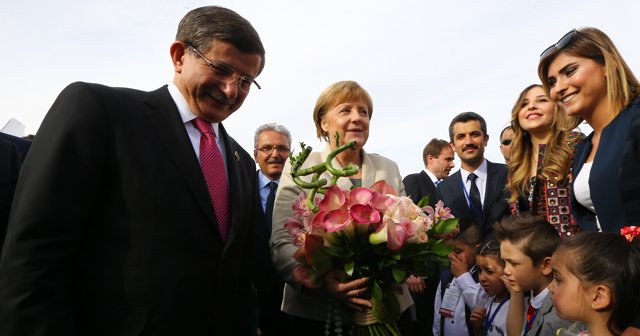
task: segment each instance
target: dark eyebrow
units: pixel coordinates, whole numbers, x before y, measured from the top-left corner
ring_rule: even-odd
[[[559,71],[560,74],[563,74],[567,72],[569,67],[573,67],[577,65],[577,62],[573,62],[571,63],[570,63],[561,68]]]

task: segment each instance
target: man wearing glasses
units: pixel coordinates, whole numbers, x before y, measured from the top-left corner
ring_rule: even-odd
[[[291,145],[291,136],[286,127],[273,123],[262,125],[256,129],[254,139],[254,158],[259,167],[257,172],[258,182],[258,190],[260,194],[261,203],[259,207],[259,219],[256,226],[256,276],[254,282],[257,290],[260,303],[260,321],[259,325],[262,336],[277,336],[290,334],[288,316],[281,309],[284,286],[284,282],[277,274],[272,264],[271,259],[269,241],[271,236],[273,207],[277,188],[282,174],[285,162],[289,156]]]
[[[500,145],[499,147],[502,154],[505,160],[505,163],[508,164],[510,159],[511,147],[512,141],[514,134],[514,133],[511,126],[507,126],[501,131],[500,136]]]
[[[255,204],[259,202],[255,164],[252,159],[226,132],[221,122],[240,107],[251,89],[260,89],[255,79],[264,68],[265,52],[259,36],[249,22],[231,10],[211,6],[193,9],[180,22],[175,42],[169,47],[175,73],[171,84],[149,92],[79,82],[70,85],[61,93],[44,120],[21,172],[0,267],[0,327],[3,335],[257,335],[257,301],[251,285],[254,261],[253,236],[257,215]]]

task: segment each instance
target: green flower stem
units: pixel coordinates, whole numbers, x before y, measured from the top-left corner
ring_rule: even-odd
[[[320,177],[323,172],[327,171],[332,175],[330,185],[328,186],[336,185],[339,177],[346,177],[358,173],[359,169],[356,165],[351,164],[341,169],[334,168],[331,162],[336,155],[346,150],[355,148],[356,142],[352,141],[337,148],[329,154],[326,161],[304,169],[301,168],[304,162],[308,158],[313,148],[302,143],[300,144],[302,151],[297,157],[292,154],[290,156],[290,160],[292,164],[291,175],[295,184],[302,188],[311,190],[307,196],[306,203],[309,208],[316,214],[320,209],[314,204],[314,198],[317,192],[323,194],[327,191],[327,180]],[[313,174],[312,178],[310,182],[303,180],[300,176],[305,176]],[[339,137],[337,133],[335,137],[337,145],[339,143]]]

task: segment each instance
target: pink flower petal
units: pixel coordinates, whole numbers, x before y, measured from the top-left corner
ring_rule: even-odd
[[[373,192],[367,188],[360,187],[354,189],[350,191],[349,195],[348,206],[350,207],[356,204],[362,204],[360,205],[368,204],[371,200],[373,197]]]
[[[351,216],[348,210],[342,209],[337,209],[339,210],[334,210],[330,212],[324,217],[323,226],[328,232],[335,232],[340,230],[349,224],[352,220]]]
[[[345,203],[345,196],[343,190],[337,186],[333,185],[325,193],[323,198],[318,205],[320,210],[328,212],[337,209],[341,208]]]
[[[395,189],[384,180],[380,180],[372,185],[369,189],[370,189],[375,192],[377,192],[383,194],[390,194],[396,196],[397,196],[397,193]]]
[[[350,209],[351,216],[357,224],[365,224],[376,223],[380,221],[380,212],[376,209],[369,205],[355,204]]]

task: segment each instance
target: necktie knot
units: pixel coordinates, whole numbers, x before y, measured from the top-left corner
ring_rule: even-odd
[[[475,173],[470,173],[468,176],[468,180],[472,182],[472,183],[476,183],[475,182],[478,177]]]
[[[210,134],[214,136],[212,137],[216,137],[216,135],[211,124],[212,123],[210,123],[199,118],[193,119],[193,123],[196,128],[200,133],[205,134]]]
[[[275,192],[277,190],[278,184],[274,181],[272,181],[268,183],[268,186],[270,190],[270,192]]]

